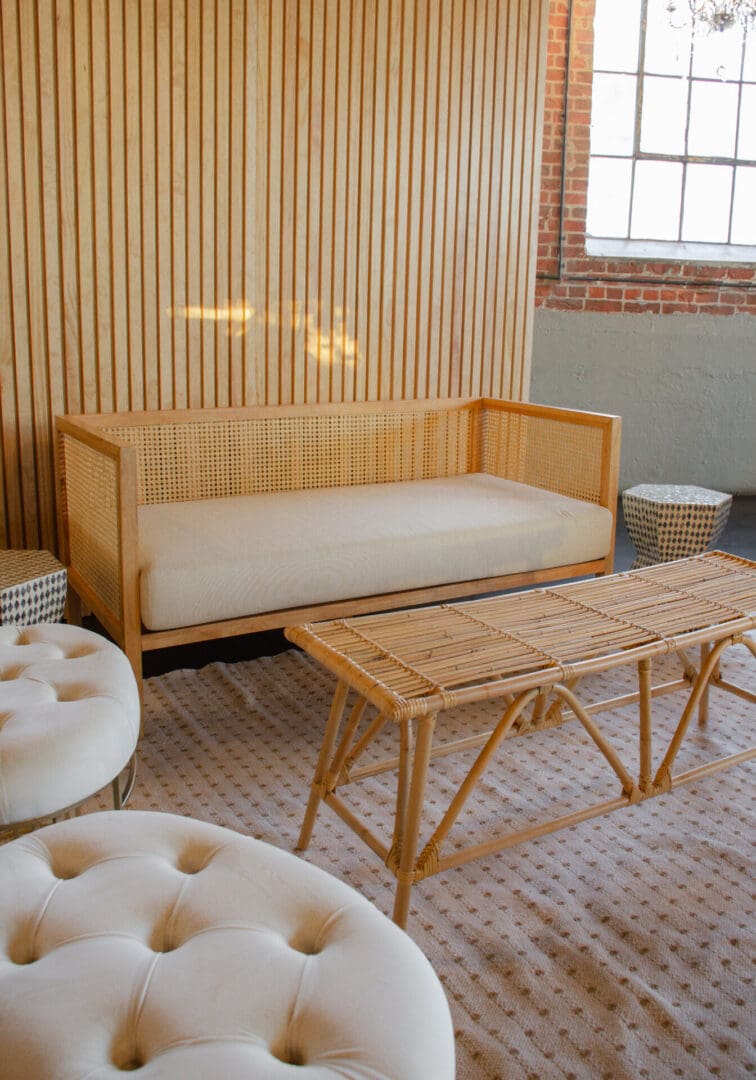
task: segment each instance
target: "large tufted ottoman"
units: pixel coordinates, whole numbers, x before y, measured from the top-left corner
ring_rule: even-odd
[[[115,803],[119,807],[133,781],[135,754],[140,728],[140,698],[133,672],[123,652],[102,636],[82,628],[60,624],[44,624],[26,627],[0,626],[0,835],[17,832],[73,809],[107,785],[112,784]],[[119,775],[128,766],[125,791],[119,785]]]
[[[3,1080],[93,1080],[135,1070],[147,1079],[206,1080],[301,1077],[374,1080],[450,1080],[454,1075],[453,1033],[446,998],[427,960],[409,938],[353,889],[293,855],[218,826],[168,814],[126,811],[97,813],[48,826],[0,848],[0,1066]]]

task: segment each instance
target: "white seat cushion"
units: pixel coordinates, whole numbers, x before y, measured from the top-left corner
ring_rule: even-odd
[[[82,628],[61,624],[44,624],[26,627],[0,627],[0,825],[11,825],[53,814],[88,798],[117,777],[135,752],[140,730],[141,707],[138,688],[130,664],[121,650],[102,636]]]
[[[147,629],[162,630],[299,606],[528,571],[602,558],[610,549],[613,521],[608,509],[481,473],[444,478],[245,496],[139,507],[141,614]]]
[[[67,1080],[74,1077],[103,1078],[134,1070],[147,1080],[275,1080],[297,1075],[314,1080],[357,1078],[364,1080],[454,1080],[454,1035],[446,997],[429,963],[411,940],[354,889],[293,855],[224,828],[175,815],[130,811],[92,814],[50,826],[0,848],[0,1071],[4,1080]]]

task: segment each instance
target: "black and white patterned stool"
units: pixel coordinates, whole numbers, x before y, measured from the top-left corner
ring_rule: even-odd
[[[28,625],[46,622],[60,622],[64,615],[67,589],[67,572],[65,567],[48,552],[35,550],[2,550],[0,554],[0,625]]]
[[[722,534],[728,519],[732,501],[732,495],[696,486],[643,484],[624,490],[622,497],[626,527],[638,553],[632,565],[632,569],[700,554],[711,548]]]

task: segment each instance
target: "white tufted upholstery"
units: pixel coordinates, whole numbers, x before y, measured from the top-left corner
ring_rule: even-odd
[[[128,763],[136,748],[140,726],[140,699],[132,670],[123,652],[102,636],[82,628],[60,624],[44,624],[26,627],[0,626],[0,828],[51,815],[75,805],[110,783]]]
[[[136,1069],[145,1079],[220,1080],[294,1077],[381,1080],[452,1080],[454,1073],[453,1031],[445,996],[427,960],[413,942],[364,898],[328,874],[286,852],[217,826],[167,814],[128,811],[92,814],[46,827],[0,848],[0,1058],[3,1080],[97,1079]]]

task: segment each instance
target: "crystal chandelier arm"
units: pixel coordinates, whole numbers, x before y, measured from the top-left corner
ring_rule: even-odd
[[[723,31],[739,23],[746,28],[756,23],[756,0],[688,0],[694,24],[702,24],[710,30]],[[668,9],[671,13],[677,9],[675,0],[671,0]]]

